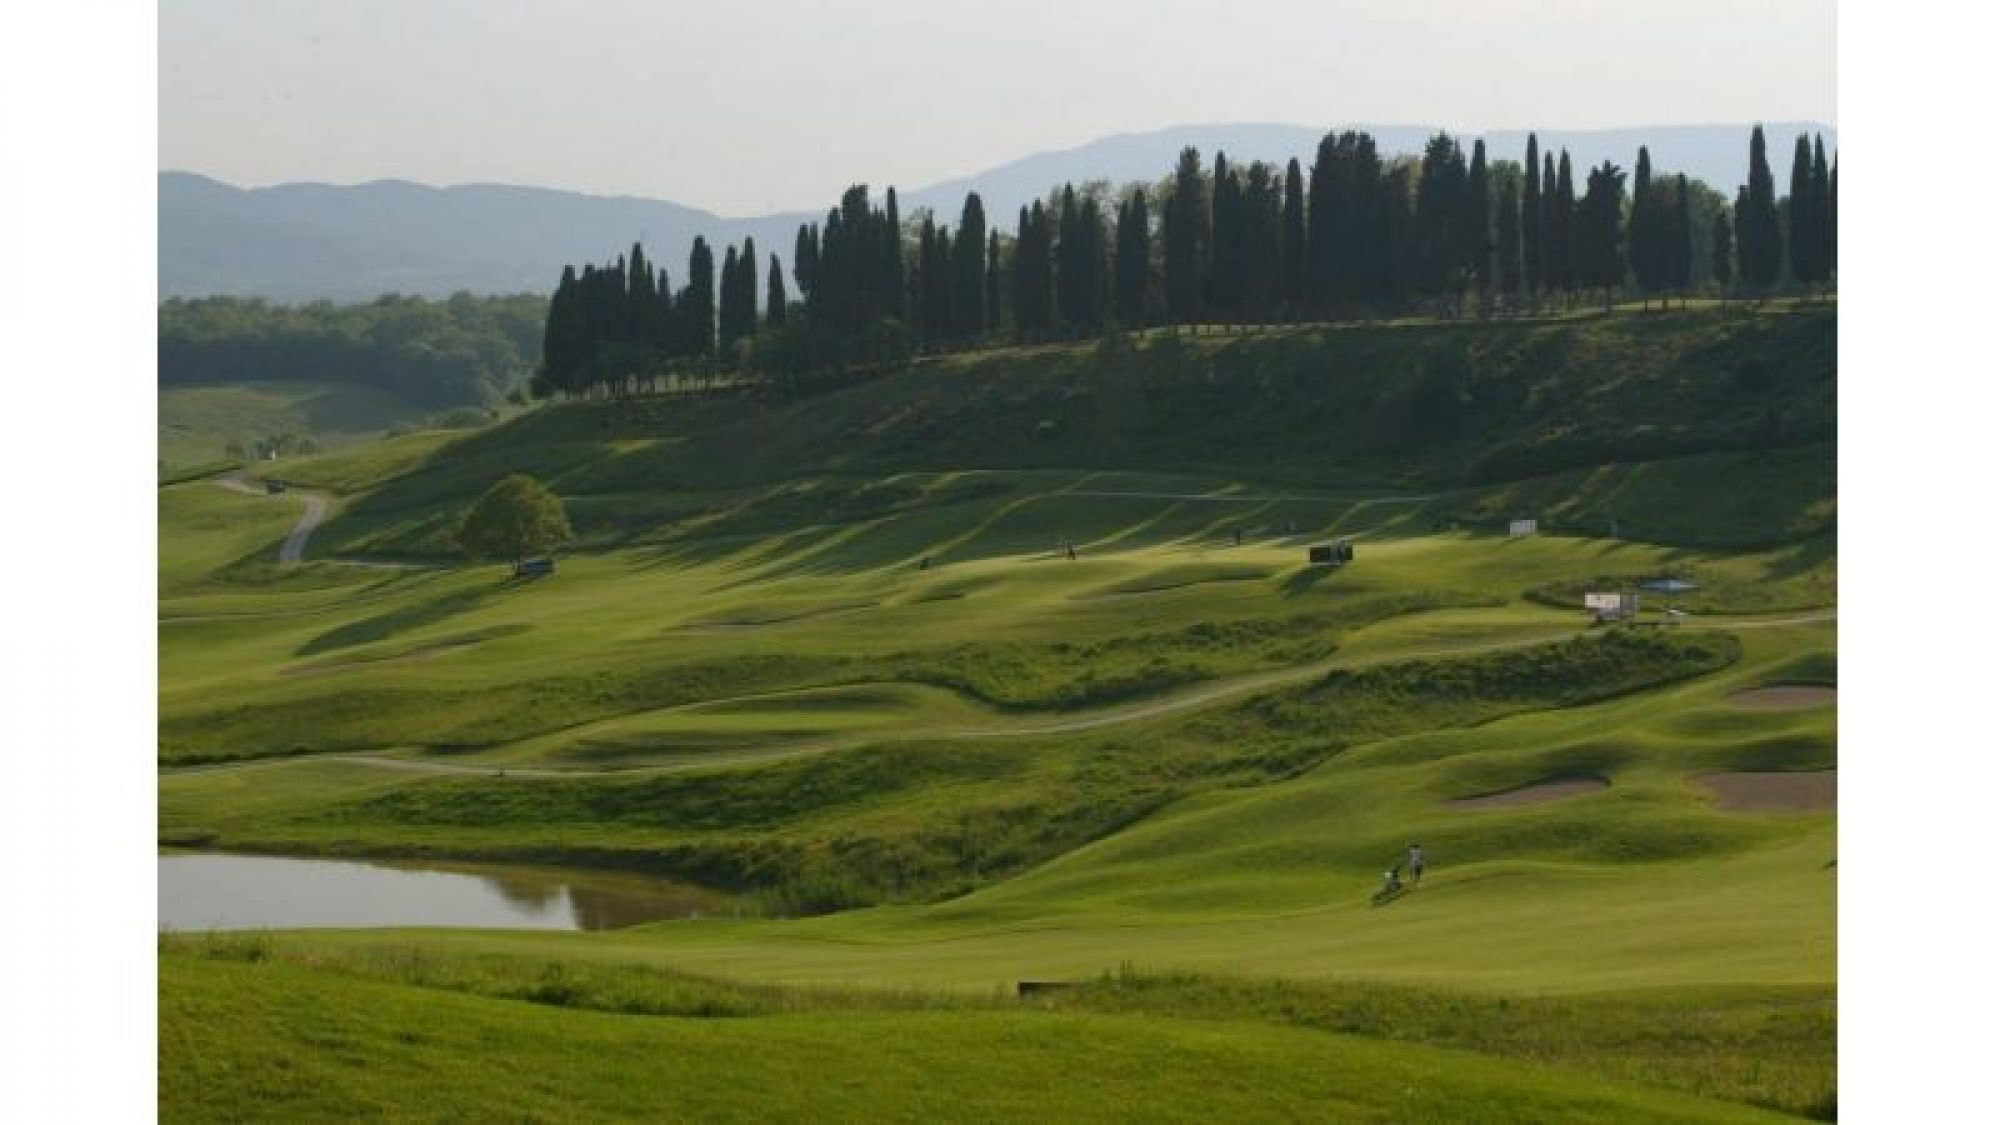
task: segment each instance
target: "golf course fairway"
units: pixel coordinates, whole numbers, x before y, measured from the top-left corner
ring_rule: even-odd
[[[549,404],[484,430],[382,437],[271,469],[326,505],[302,536],[300,499],[191,479],[160,487],[158,837],[162,849],[615,872],[704,887],[699,915],[595,932],[404,928],[161,935],[161,1116],[169,1120],[396,1115],[419,1088],[434,1118],[1692,1121],[1835,1115],[1838,631],[1831,419],[1833,311],[1708,310],[1495,324],[1350,327],[950,356],[792,399],[733,393]],[[577,536],[548,577],[526,579],[456,549],[452,529],[496,478],[528,472],[560,497]],[[1468,420],[1450,437],[1372,440],[1361,410],[1452,364],[1468,372]],[[1641,599],[1637,620],[1594,624],[1581,596],[1667,577],[1694,588]],[[1588,378],[1605,379],[1567,431],[1534,412]],[[1698,392],[1755,359],[1754,402]],[[1429,861],[1420,883],[1376,895],[1416,843]],[[1287,416],[1323,425],[1333,450],[1318,462]],[[1210,379],[1266,371],[1224,409]],[[1344,538],[1355,560],[1314,566],[1308,548]],[[1798,440],[1756,448],[1766,412]],[[1514,516],[1539,517],[1540,534],[1508,537]]]

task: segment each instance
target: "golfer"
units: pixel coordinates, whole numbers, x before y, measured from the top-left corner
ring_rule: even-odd
[[[1413,842],[1409,847],[1406,860],[1406,865],[1410,875],[1410,882],[1413,886],[1421,882],[1425,869],[1426,863],[1421,845]]]

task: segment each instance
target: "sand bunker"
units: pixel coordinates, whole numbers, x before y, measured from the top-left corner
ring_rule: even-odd
[[[1510,807],[1542,803],[1598,791],[1608,788],[1608,782],[1600,778],[1588,777],[1572,777],[1544,781],[1498,792],[1444,801],[1449,808],[1470,809]]]
[[[1769,812],[1831,810],[1837,805],[1837,770],[1817,771],[1749,771],[1706,774],[1694,779],[1717,795],[1717,807],[1725,811]]]
[[[1748,689],[1734,693],[1730,698],[1737,705],[1752,709],[1770,711],[1792,711],[1835,705],[1837,696],[1836,689],[1830,686],[1794,684],[1790,685],[1774,685]]]

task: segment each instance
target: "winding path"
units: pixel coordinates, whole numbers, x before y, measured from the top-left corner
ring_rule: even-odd
[[[1474,655],[1532,647],[1583,635],[1589,630],[1561,630],[1480,643],[1416,651],[1395,651],[1356,658],[1338,656],[1290,668],[1211,681],[1195,688],[1135,704],[1117,705],[1050,721],[1018,721],[999,725],[935,731],[926,737],[954,740],[1039,736],[1077,732],[1139,722],[1217,704],[1233,698],[1307,681],[1335,670],[1403,661]],[[846,737],[787,746],[771,753],[724,761],[707,760],[623,767],[521,768],[495,763],[471,764],[417,760],[365,754],[323,754],[162,768],[161,776],[234,771],[313,763],[334,762],[419,773],[536,779],[570,779],[610,776],[632,777],[705,768],[721,768],[827,752],[883,737],[881,732],[862,732]],[[1829,609],[1781,617],[1700,620],[1694,627],[1749,629],[1817,624],[1837,620],[1837,610]]]
[[[279,561],[281,566],[296,565],[301,562],[306,541],[322,520],[326,509],[326,503],[323,495],[307,492],[297,493],[305,503],[305,511],[280,548]]]
[[[279,548],[279,566],[295,566],[302,562],[306,541],[323,520],[327,507],[326,497],[321,493],[288,489],[286,494],[298,496],[304,503],[306,509]],[[225,489],[247,495],[268,495],[263,487],[252,484],[244,471],[239,470],[216,479],[215,484]]]

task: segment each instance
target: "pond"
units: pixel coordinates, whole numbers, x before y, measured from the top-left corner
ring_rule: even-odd
[[[563,930],[601,930],[725,911],[729,897],[703,888],[639,876],[525,866],[433,864],[183,853],[158,856],[159,928],[167,930],[413,927],[421,926]]]

